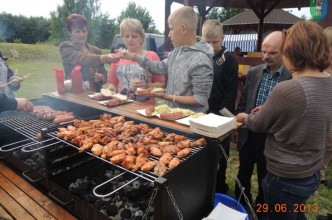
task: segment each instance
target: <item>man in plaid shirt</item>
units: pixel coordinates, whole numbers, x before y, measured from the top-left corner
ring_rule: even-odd
[[[243,112],[249,113],[256,110],[259,106],[263,105],[270,93],[277,83],[292,78],[291,74],[284,67],[282,61],[282,55],[280,50],[282,39],[282,32],[277,31],[269,34],[264,40],[262,44],[262,53],[265,64],[253,67],[248,72],[243,92],[241,96],[240,102],[236,109],[236,113]],[[264,203],[264,198],[261,183],[266,173],[266,165],[264,153],[266,134],[264,133],[257,133],[249,131],[247,128],[241,128],[239,132],[238,141],[239,160],[240,162],[238,177],[246,195],[252,203],[251,186],[251,177],[253,173],[255,163],[257,164],[258,188],[258,194],[255,201],[255,205]],[[241,190],[237,184],[235,190],[235,195],[239,198]],[[243,197],[241,199],[242,204],[245,204]]]

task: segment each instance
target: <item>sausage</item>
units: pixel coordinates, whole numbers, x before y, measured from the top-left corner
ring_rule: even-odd
[[[148,107],[146,110],[145,108],[145,112],[146,116],[151,117],[154,111],[155,111],[155,107],[153,106]]]
[[[151,92],[153,88],[148,88],[146,89],[137,89],[136,92],[137,95],[151,95]]]
[[[172,113],[162,113],[160,114],[160,118],[167,120],[175,120],[179,119],[183,117],[183,113],[181,112],[176,112]]]
[[[36,135],[37,140],[41,141],[42,139],[41,131],[40,133],[39,131]]]
[[[62,116],[57,116],[53,121],[54,124],[58,124],[71,121],[75,119],[76,118],[72,115],[60,115]]]
[[[107,107],[108,106],[113,106],[121,103],[120,102],[118,99],[112,99],[106,102]]]

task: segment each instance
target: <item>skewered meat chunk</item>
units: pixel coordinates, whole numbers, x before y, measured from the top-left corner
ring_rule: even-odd
[[[172,145],[173,143],[174,142],[167,141],[164,141],[160,142],[157,144],[161,147],[163,147],[168,145]]]
[[[94,143],[92,139],[91,138],[87,138],[83,140],[80,142],[80,144],[79,151],[82,152],[82,151],[86,151],[91,149]]]
[[[206,139],[205,138],[201,138],[195,141],[191,142],[191,147],[203,146],[207,144],[206,141]]]
[[[156,146],[152,146],[150,147],[150,151],[153,156],[160,157],[164,154],[162,152],[159,148],[158,145]]]
[[[183,135],[175,135],[174,138],[174,142],[178,142],[182,141],[186,139]]]
[[[169,163],[169,165],[168,165],[170,169],[172,169],[180,164],[180,160],[177,158],[173,158]]]
[[[191,152],[191,148],[185,148],[183,149],[178,152],[177,151],[177,156],[178,158],[182,158],[186,156]]]
[[[183,149],[184,148],[189,148],[190,146],[190,141],[188,140],[183,140],[181,141],[176,144],[179,148]]]
[[[112,144],[115,142],[110,142],[110,143],[105,146],[104,145],[103,151],[101,157],[104,159],[108,158],[112,152],[113,151],[116,149],[116,145]]]
[[[163,141],[168,142],[174,142],[174,138],[176,134],[175,133],[171,133],[167,135],[163,140]]]
[[[91,150],[91,151],[94,155],[99,156],[103,153],[103,146],[99,144],[94,144]]]
[[[158,162],[156,161],[149,161],[145,163],[141,168],[141,170],[145,172],[148,171],[152,170],[156,165]]]
[[[114,164],[118,164],[121,163],[126,156],[126,154],[124,153],[120,153],[122,154],[118,154],[112,157],[111,157],[110,161]]]
[[[128,146],[127,147],[126,151],[125,149],[126,154],[131,155],[136,155],[136,149],[135,144],[131,144]]]
[[[142,123],[138,125],[138,129],[139,128],[141,133],[144,134],[145,134],[149,132],[150,132],[151,129],[150,128],[147,124],[142,124]]]
[[[167,164],[173,159],[172,154],[171,154],[167,152],[168,153],[164,153],[160,158],[159,161],[164,164]]]
[[[153,137],[155,139],[159,140],[163,138],[164,134],[160,129],[161,128],[157,127],[156,128],[149,132],[148,135]]]
[[[146,155],[143,154],[139,154],[139,156],[137,156],[135,165],[132,167],[132,171],[134,171],[134,172],[140,169],[141,169],[142,166],[149,161],[149,160]]]
[[[149,154],[149,148],[147,146],[139,145],[137,149],[137,154],[140,155],[142,154],[147,155]]]
[[[167,152],[172,154],[176,154],[180,149],[175,145],[168,145],[161,148],[161,149],[163,153],[167,153]]]
[[[122,162],[122,166],[125,168],[129,170],[133,168],[135,164],[136,160],[136,156],[130,155],[126,155]]]
[[[111,157],[121,154],[125,153],[125,150],[123,149],[119,150],[114,150],[108,155]]]
[[[164,163],[160,162],[154,167],[154,174],[157,176],[162,176],[166,173],[167,169],[166,165]]]

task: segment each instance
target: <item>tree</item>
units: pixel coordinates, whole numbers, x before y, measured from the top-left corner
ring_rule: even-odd
[[[123,19],[128,18],[134,18],[140,20],[146,33],[155,33],[160,34],[160,33],[156,28],[155,22],[154,21],[149,13],[146,9],[136,5],[137,4],[133,2],[129,2],[127,8],[123,11],[122,11],[120,15],[117,19],[119,25],[121,23]]]
[[[2,30],[0,30],[0,40],[8,42],[19,42],[24,43],[33,44],[37,42],[44,42],[48,40],[50,35],[49,31],[50,29],[50,21],[42,17],[30,17],[28,18],[22,15],[18,16],[14,16],[10,14],[6,13],[1,13],[0,18]]]
[[[211,10],[206,17],[206,19],[216,19],[220,21],[221,22],[223,22],[233,17],[238,14],[242,13],[245,9],[235,8],[218,8],[216,7],[212,9]]]

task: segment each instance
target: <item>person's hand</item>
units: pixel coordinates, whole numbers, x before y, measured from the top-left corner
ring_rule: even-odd
[[[260,110],[262,106],[258,106],[253,109],[252,110],[251,112],[256,112]]]
[[[97,83],[102,82],[104,78],[104,75],[100,73],[95,73],[93,77],[94,77],[94,81]]]
[[[130,82],[130,87],[133,89],[141,88],[145,88],[147,87],[147,83],[143,80],[135,79],[131,79]]]
[[[17,103],[17,107],[16,110],[21,111],[32,111],[34,106],[33,105],[28,99],[24,98],[16,98]]]
[[[14,86],[19,86],[21,81],[22,81],[24,80],[20,77],[16,76],[12,76],[12,78],[11,76],[9,80],[11,83],[10,84]]]
[[[236,118],[237,122],[244,123],[246,119],[248,116],[248,114],[246,113],[240,113],[236,115]]]
[[[121,53],[120,52],[120,57],[126,59],[131,60],[135,60],[136,56],[136,54],[134,53],[132,53],[127,50],[125,51]]]
[[[108,54],[106,55],[101,55],[100,58],[100,62],[103,63],[116,63],[120,60],[120,56],[116,54]]]
[[[166,93],[162,93],[158,92],[160,93],[151,93],[151,97],[152,96],[160,98],[165,99],[165,97],[168,95]]]

